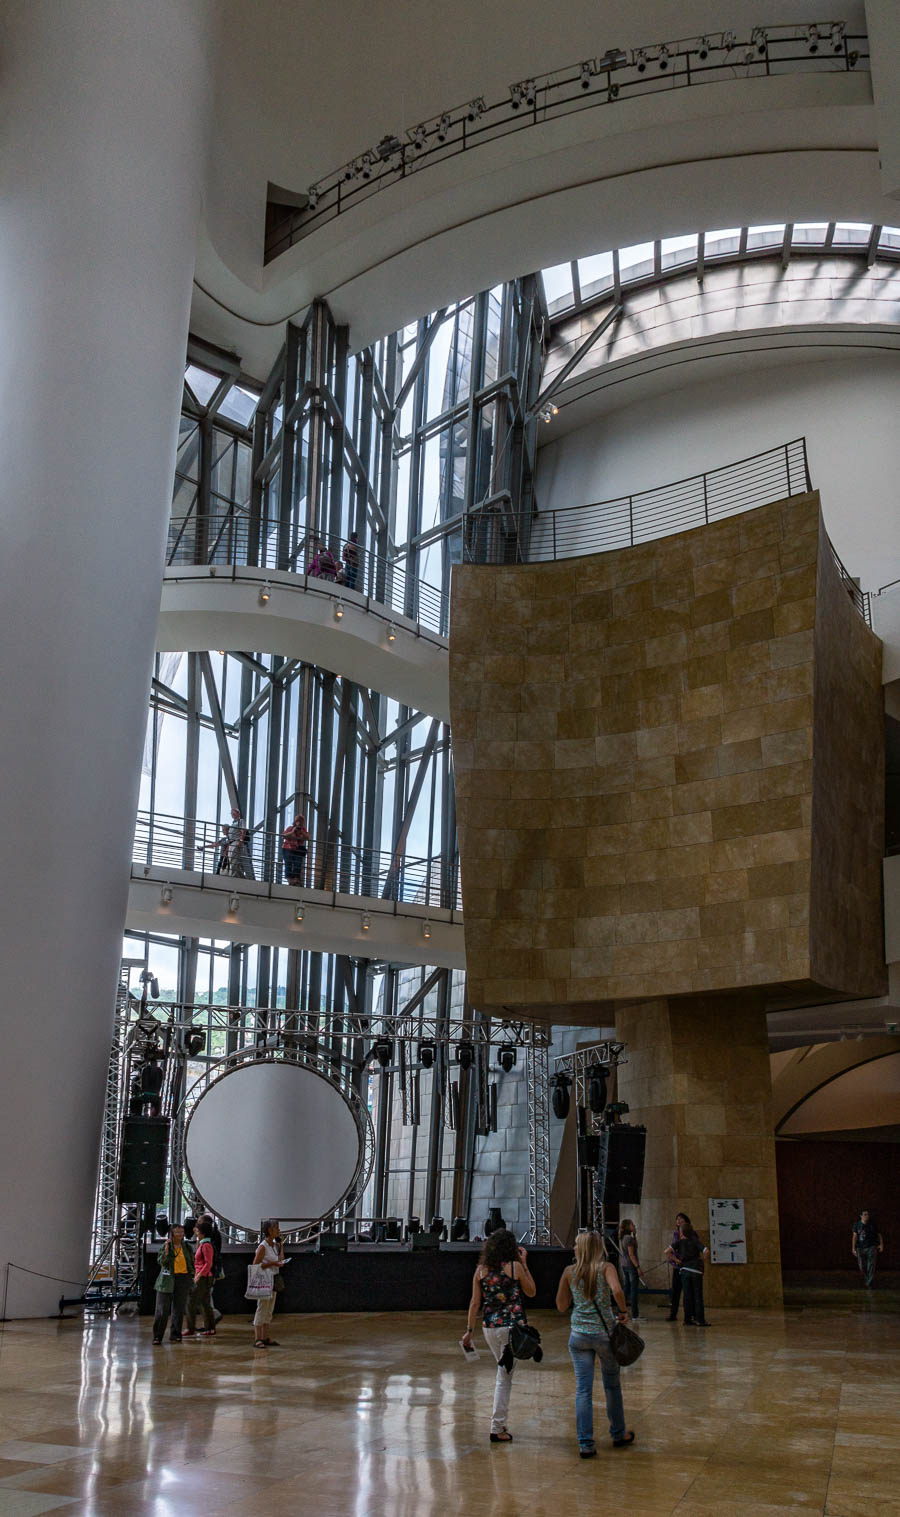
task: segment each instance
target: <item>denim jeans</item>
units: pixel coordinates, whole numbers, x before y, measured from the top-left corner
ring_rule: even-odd
[[[569,1340],[569,1351],[574,1365],[576,1386],[575,1401],[576,1431],[579,1448],[585,1450],[593,1448],[593,1388],[595,1359],[599,1357],[610,1435],[615,1441],[625,1436],[626,1428],[620,1377],[620,1367],[611,1350],[605,1333],[587,1335],[573,1332]]]
[[[622,1265],[622,1271],[624,1291],[631,1316],[636,1318],[639,1314],[639,1279],[637,1269],[630,1265]]]
[[[877,1247],[873,1246],[866,1248],[857,1246],[857,1253],[858,1265],[866,1286],[871,1286],[874,1280],[877,1256]]]

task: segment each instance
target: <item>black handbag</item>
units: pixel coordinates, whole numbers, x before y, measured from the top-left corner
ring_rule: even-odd
[[[607,1334],[611,1351],[621,1367],[633,1364],[643,1352],[645,1347],[644,1340],[632,1329],[621,1323],[617,1322],[610,1331],[595,1300],[594,1308]]]
[[[274,1274],[273,1281],[273,1292],[278,1293],[285,1289],[285,1284],[284,1279],[280,1271],[278,1271]]]
[[[541,1336],[538,1330],[524,1322],[513,1322],[510,1328],[508,1343],[513,1358],[517,1360],[533,1359],[539,1363],[543,1357],[543,1351],[541,1345]]]

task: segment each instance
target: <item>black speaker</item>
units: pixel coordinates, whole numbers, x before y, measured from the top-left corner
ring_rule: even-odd
[[[589,1168],[596,1169],[599,1161],[600,1135],[594,1133],[577,1135],[577,1160],[579,1168]]]
[[[411,1251],[438,1250],[441,1242],[439,1234],[431,1232],[421,1231],[410,1236],[409,1243]]]
[[[324,1231],[319,1234],[316,1240],[315,1249],[316,1253],[335,1251],[341,1251],[346,1252],[348,1248],[348,1235],[333,1231]]]
[[[646,1127],[617,1125],[608,1129],[608,1155],[604,1199],[607,1204],[632,1205],[639,1204],[641,1200],[646,1144]]]
[[[119,1200],[123,1202],[159,1202],[164,1198],[170,1127],[170,1118],[158,1117],[126,1116],[123,1122],[122,1146],[119,1179]]]

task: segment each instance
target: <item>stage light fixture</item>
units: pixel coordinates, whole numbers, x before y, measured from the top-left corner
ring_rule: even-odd
[[[435,1214],[432,1218],[428,1229],[431,1233],[436,1234],[440,1237],[444,1236],[446,1232],[446,1227],[442,1216]]]
[[[477,97],[468,104],[467,111],[467,120],[471,123],[479,119],[486,109],[485,101],[483,97]]]
[[[361,930],[364,932],[368,932],[371,927],[371,918],[369,913],[363,913],[361,919]]]
[[[391,1063],[393,1051],[390,1039],[386,1038],[378,1038],[374,1045],[374,1055],[376,1060],[380,1067],[384,1069]]]
[[[228,908],[230,913],[235,913],[239,910],[240,904],[240,897],[235,893],[229,894],[228,903]]]
[[[172,901],[174,893],[173,888],[167,884],[162,889],[160,894],[161,904],[164,906],[168,906]]]
[[[334,610],[334,617],[336,621],[340,621],[343,617],[344,613],[344,607],[343,602],[340,598],[335,605]]]
[[[266,605],[271,597],[271,586],[267,580],[260,589],[259,592],[259,603],[262,605]]]
[[[646,71],[647,65],[647,57],[645,49],[641,48],[636,51],[634,55],[634,64],[638,72],[642,74]]]
[[[412,131],[412,146],[416,152],[421,152],[426,146],[427,135],[424,125],[419,125]]]
[[[401,151],[402,145],[398,136],[388,133],[376,144],[375,153],[382,162],[386,162],[393,156]]]
[[[418,1059],[422,1067],[430,1070],[433,1066],[436,1054],[436,1042],[432,1039],[424,1039],[420,1041],[418,1049]]]
[[[456,1052],[456,1059],[461,1069],[466,1070],[471,1069],[474,1063],[475,1057],[475,1046],[471,1039],[461,1039],[457,1045]]]
[[[709,38],[703,37],[699,39],[697,51],[700,61],[706,61],[709,55],[710,47]]]
[[[592,1113],[599,1115],[603,1113],[607,1103],[607,1085],[609,1069],[599,1064],[592,1064],[588,1070],[588,1104]]]
[[[831,29],[831,41],[834,52],[839,53],[843,50],[845,38],[845,27],[843,23],[834,23]]]
[[[456,1216],[451,1223],[450,1236],[450,1241],[457,1242],[466,1242],[470,1241],[470,1234],[469,1230],[468,1219],[462,1216]]]
[[[810,25],[807,31],[807,40],[808,50],[811,54],[815,54],[819,51],[820,37],[817,25]]]
[[[556,1118],[564,1121],[570,1111],[570,1092],[571,1080],[565,1073],[560,1072],[551,1077],[550,1084],[552,1093],[551,1098],[553,1111]]]
[[[506,1072],[510,1072],[517,1061],[517,1050],[514,1044],[510,1043],[505,1043],[501,1045],[498,1054],[498,1065]]]
[[[737,39],[735,31],[727,31],[722,33],[721,44],[722,49],[729,52],[735,48]]]
[[[359,172],[361,177],[366,181],[371,178],[375,165],[375,159],[372,153],[367,152],[362,157],[359,163]]]
[[[432,925],[430,921],[426,919],[423,923],[423,937],[427,940],[431,938],[432,934]]]
[[[315,185],[311,185],[307,192],[307,210],[314,211],[317,207],[319,196],[319,188]]]
[[[764,28],[756,27],[751,34],[751,43],[755,46],[756,50],[759,55],[765,55],[767,47],[767,33]]]
[[[452,123],[449,114],[443,113],[439,120],[436,134],[439,142],[444,142],[448,136]]]
[[[386,636],[388,644],[393,644],[396,640],[396,628],[394,624],[390,623]]]
[[[190,1028],[185,1039],[185,1047],[187,1052],[190,1057],[196,1057],[202,1050],[206,1040],[205,1033],[198,1029]]]
[[[522,85],[518,84],[514,84],[510,86],[510,104],[512,109],[516,111],[520,109],[523,102],[523,96],[524,94]]]
[[[305,915],[305,907],[302,902],[294,906],[294,914],[295,922],[302,923]]]
[[[169,1218],[166,1213],[159,1213],[155,1219],[155,1232],[158,1237],[166,1237],[168,1233],[170,1225]]]
[[[667,46],[664,45],[660,47],[657,59],[658,66],[662,72],[668,69],[671,55]]]
[[[421,1231],[421,1219],[417,1216],[409,1216],[406,1230],[407,1234],[407,1239],[413,1236],[418,1235]]]
[[[595,71],[595,65],[594,60],[585,60],[580,65],[580,83],[582,90],[590,89]]]
[[[619,85],[615,83],[610,83],[608,90],[607,97],[608,101],[612,101],[618,98],[620,91]]]

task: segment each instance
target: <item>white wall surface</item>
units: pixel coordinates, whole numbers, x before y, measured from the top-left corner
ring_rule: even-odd
[[[541,510],[569,507],[653,487],[722,465],[800,436],[807,436],[812,484],[820,490],[825,521],[835,547],[850,573],[860,578],[863,589],[874,589],[900,576],[900,355],[873,352],[861,358],[841,356],[800,363],[782,363],[735,372],[733,366],[702,382],[689,383],[674,369],[670,392],[625,405],[543,447],[539,455],[537,498]]]

